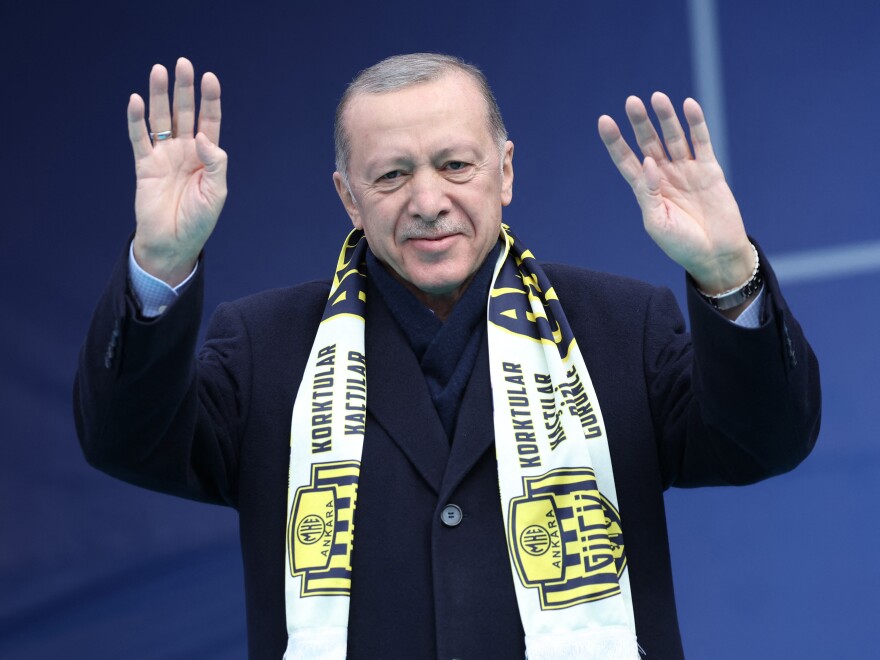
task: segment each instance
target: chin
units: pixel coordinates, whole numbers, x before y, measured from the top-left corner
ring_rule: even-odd
[[[421,279],[417,278],[411,282],[418,290],[433,297],[444,297],[452,294],[458,290],[462,285],[462,281],[457,280],[453,281],[436,279]]]
[[[455,295],[462,287],[467,278],[461,278],[435,275],[433,276],[427,274],[421,273],[406,278],[409,284],[420,292],[433,298],[442,298]]]

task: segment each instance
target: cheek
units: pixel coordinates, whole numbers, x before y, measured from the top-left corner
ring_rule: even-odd
[[[393,235],[396,230],[397,222],[401,209],[399,204],[392,198],[381,199],[381,202],[372,205],[369,213],[366,217],[364,224],[371,229],[374,234],[381,235]]]
[[[397,242],[395,238],[396,224],[393,220],[379,214],[374,214],[364,219],[362,228],[366,237],[371,250],[386,262],[398,249]]]
[[[361,208],[361,220],[362,228],[368,237],[371,236],[378,237],[389,232],[393,223],[389,221],[387,211],[380,205],[374,205],[373,204]]]

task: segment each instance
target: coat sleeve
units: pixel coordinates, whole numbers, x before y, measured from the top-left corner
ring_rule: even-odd
[[[656,294],[649,301],[645,327],[645,367],[664,486],[689,487],[722,484],[743,485],[791,470],[809,454],[817,438],[821,414],[821,399],[818,362],[801,329],[784,300],[764,253],[760,255],[766,287],[762,322],[758,329],[741,328],[723,318],[700,296],[689,281],[687,297],[691,329],[689,338],[671,295]]]
[[[142,319],[127,286],[127,254],[117,262],[111,279],[98,304],[80,355],[74,385],[74,413],[78,436],[87,462],[111,475],[140,486],[201,501],[235,506],[240,429],[247,412],[250,366],[247,330],[233,308],[221,306],[210,323],[206,345],[197,361],[195,353],[202,310],[204,268],[200,268],[193,281],[166,313],[155,319]]]

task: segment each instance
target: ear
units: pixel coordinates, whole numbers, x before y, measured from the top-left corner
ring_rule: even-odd
[[[360,230],[364,228],[359,211],[349,187],[346,185],[344,177],[337,171],[333,175],[333,179],[336,190],[339,197],[355,228]]]
[[[511,204],[513,191],[512,191],[514,175],[512,163],[514,148],[514,144],[508,140],[505,144],[502,156],[502,172],[501,203],[503,207]]]

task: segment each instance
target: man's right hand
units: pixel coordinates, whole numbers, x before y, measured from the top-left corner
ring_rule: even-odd
[[[227,195],[226,175],[227,155],[219,146],[221,112],[219,79],[212,73],[205,73],[201,82],[201,100],[197,135],[193,135],[195,119],[194,72],[192,63],[181,57],[176,64],[172,114],[169,106],[168,71],[158,63],[151,69],[149,123],[153,134],[172,130],[172,138],[152,141],[147,129],[144,100],[137,94],[132,94],[128,106],[129,137],[133,148],[137,185],[135,203],[137,227],[133,245],[135,259],[144,270],[173,287],[183,281],[191,272],[218,219]]]

